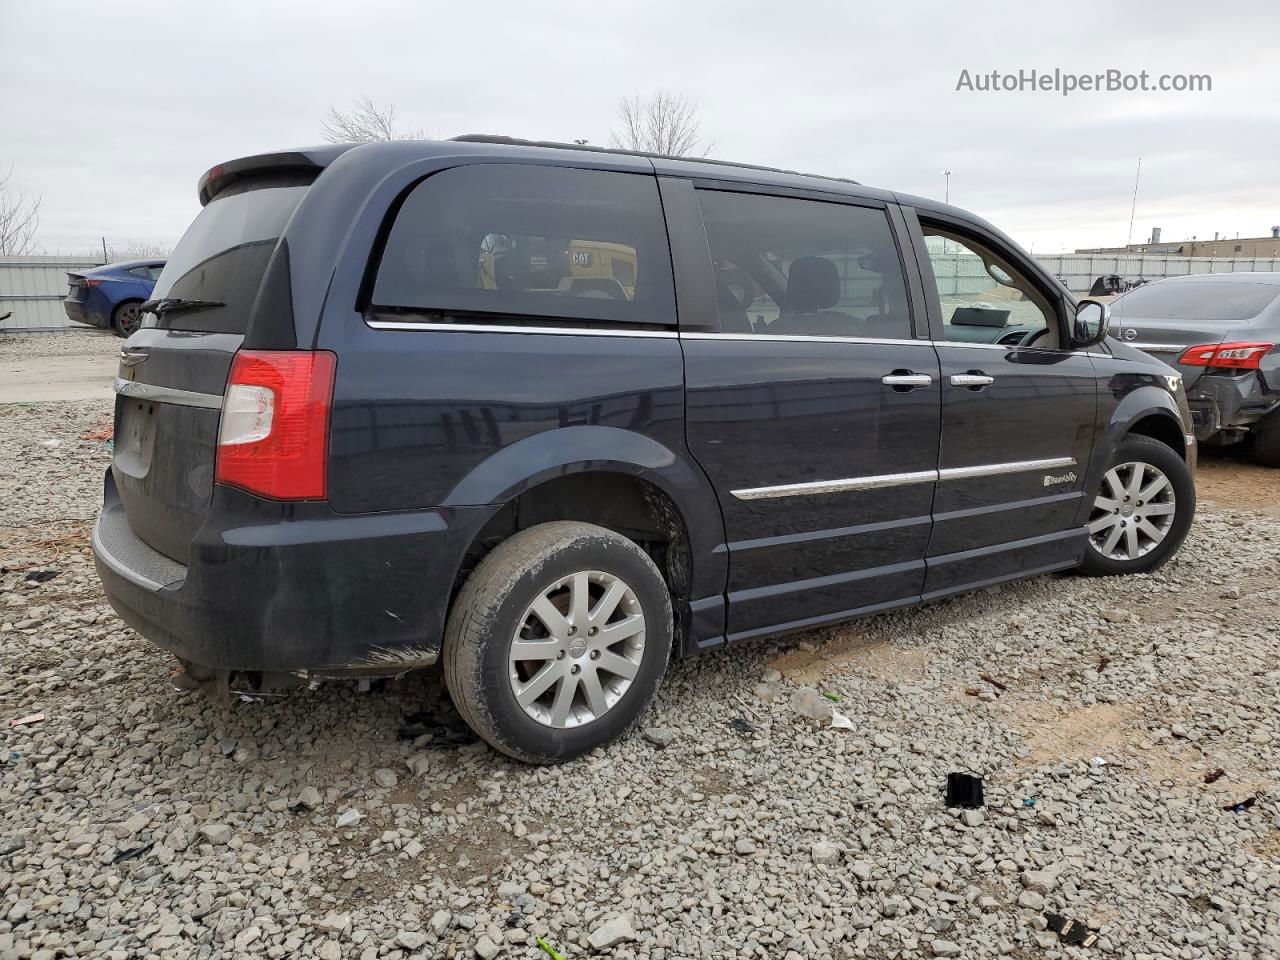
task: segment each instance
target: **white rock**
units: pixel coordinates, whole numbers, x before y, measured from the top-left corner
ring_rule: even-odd
[[[838,846],[828,841],[818,841],[811,845],[811,856],[814,863],[821,865],[829,865],[837,863],[840,858],[840,850]]]
[[[309,785],[303,787],[299,792],[298,798],[297,802],[308,809],[316,809],[322,804],[322,794],[314,787]]]
[[[620,943],[633,941],[637,938],[628,915],[618,915],[609,919],[591,932],[588,939],[593,950],[597,951],[602,950]]]
[[[428,938],[426,934],[419,932],[401,930],[397,934],[395,939],[398,944],[408,950],[416,950],[425,944]]]
[[[211,843],[215,845],[226,845],[230,840],[232,835],[232,831],[229,825],[222,823],[208,823],[200,827],[200,833]]]
[[[1021,907],[1037,911],[1043,910],[1046,901],[1044,895],[1034,890],[1024,889],[1019,896],[1017,903]]]

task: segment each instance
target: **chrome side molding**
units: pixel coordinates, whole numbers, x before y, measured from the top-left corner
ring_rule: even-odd
[[[1013,462],[870,476],[732,490],[733,497],[743,500],[770,499],[787,497],[848,492],[928,482],[968,479],[1070,467],[1078,464],[1075,458],[1062,457],[1039,460]]]
[[[744,500],[767,499],[817,494],[838,493],[927,482],[937,480],[937,470],[878,475],[872,476],[744,489],[731,491],[736,498]]]

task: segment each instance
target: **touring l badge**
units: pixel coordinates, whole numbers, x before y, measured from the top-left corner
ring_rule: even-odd
[[[1068,483],[1073,483],[1078,479],[1074,471],[1057,476],[1051,475],[1045,475],[1043,479],[1043,486],[1048,487]]]

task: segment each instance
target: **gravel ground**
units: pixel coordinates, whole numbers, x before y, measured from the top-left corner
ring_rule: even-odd
[[[846,957],[1280,957],[1280,582],[1280,520],[1231,506],[1228,495],[1202,513],[1180,557],[1156,576],[1107,581],[1056,575],[781,641],[759,643],[675,664],[643,732],[558,769],[521,767],[476,744],[440,749],[397,736],[408,713],[444,710],[435,674],[412,675],[363,692],[344,682],[226,708],[169,687],[172,663],[118,621],[99,594],[86,543],[109,453],[98,438],[109,409],[98,403],[0,407],[0,718],[43,712],[45,720],[0,730],[0,957],[351,957],[540,957],[539,936],[570,960],[579,958]],[[985,776],[985,809],[947,810],[942,786],[952,770]],[[1063,914],[1098,935],[1091,947],[1065,946],[1046,925],[1045,913]],[[800,715],[791,703],[830,704],[804,690],[830,694],[852,733]],[[59,571],[44,583],[24,579],[33,570]]]

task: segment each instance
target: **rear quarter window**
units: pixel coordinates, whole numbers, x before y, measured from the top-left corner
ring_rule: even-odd
[[[609,324],[672,325],[676,319],[670,259],[656,182],[652,176],[532,165],[482,164],[444,170],[419,183],[405,198],[396,215],[379,260],[371,296],[373,312],[431,313],[434,319],[547,319]]]

